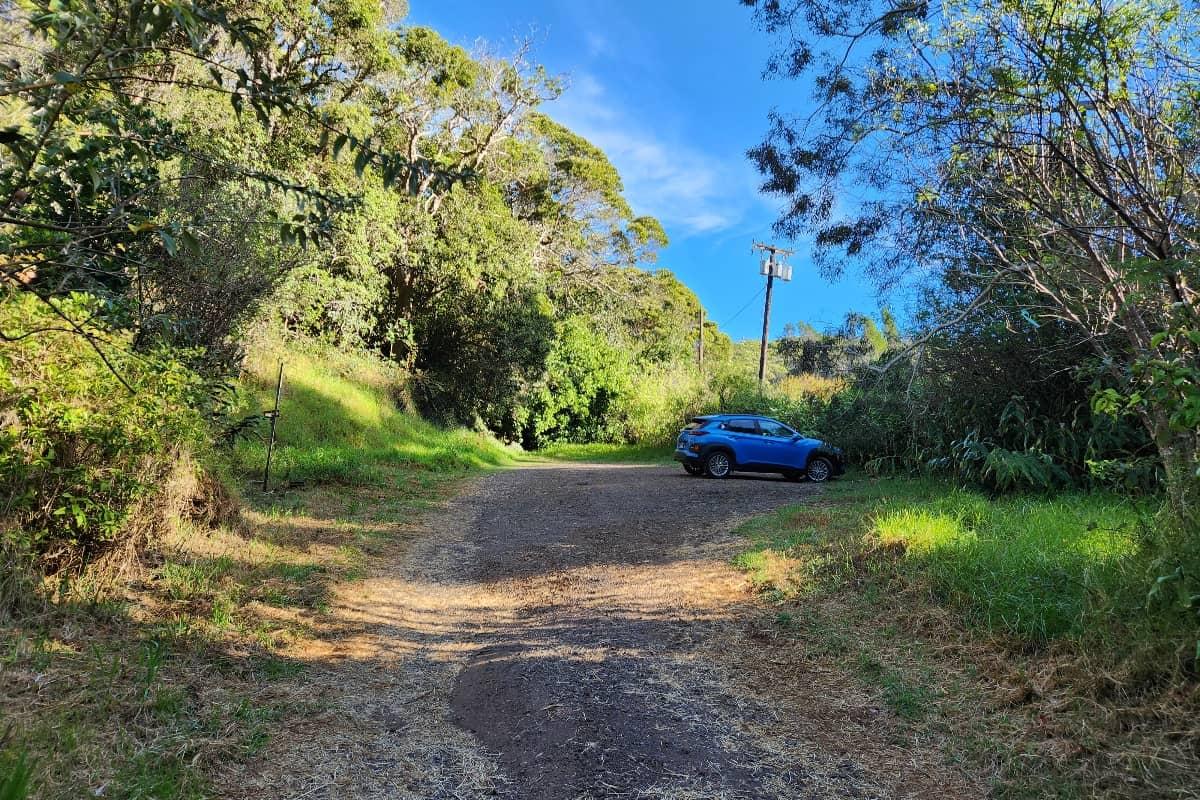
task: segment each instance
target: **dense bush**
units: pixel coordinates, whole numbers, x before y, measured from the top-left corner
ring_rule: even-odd
[[[1013,306],[996,303],[958,326],[926,336],[917,328],[918,346],[896,344],[849,374],[844,390],[834,393],[819,410],[811,425],[837,440],[856,462],[878,472],[936,469],[995,490],[1042,489],[1067,486],[1104,486],[1132,491],[1153,491],[1161,475],[1154,448],[1142,426],[1131,415],[1100,413],[1093,402],[1103,381],[1086,349],[1061,326],[1033,324]]]
[[[83,321],[102,310],[95,298],[78,294],[55,303],[59,313],[29,294],[9,294],[0,299],[0,329],[7,340],[0,352],[0,520],[6,546],[14,552],[32,553],[47,570],[76,567],[119,543],[128,532],[128,512],[136,500],[159,487],[181,452],[204,445],[206,428],[200,409],[209,393],[204,381],[179,358],[186,353],[153,350],[132,354],[130,333],[95,329],[91,341],[71,332],[62,317]]]
[[[549,442],[593,442],[612,441],[618,438],[616,411],[618,400],[630,393],[631,379],[627,359],[601,335],[596,333],[583,318],[571,318],[560,324],[546,364],[546,375],[532,395],[523,414],[522,441],[528,447],[537,447]]]

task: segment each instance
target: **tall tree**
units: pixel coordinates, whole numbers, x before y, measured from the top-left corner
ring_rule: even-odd
[[[836,272],[848,259],[865,259],[881,283],[893,282],[914,266],[981,286],[967,313],[1005,284],[1017,287],[1031,318],[1065,323],[1104,366],[1113,389],[1109,402],[1133,407],[1155,442],[1167,472],[1171,502],[1182,516],[1196,513],[1199,412],[1200,309],[1195,287],[1198,275],[1200,168],[1197,109],[1200,96],[1200,63],[1191,49],[1200,31],[1200,18],[1193,3],[1148,0],[1114,4],[1093,0],[957,0],[937,5],[872,0],[743,0],[783,42],[769,69],[782,75],[811,77],[816,109],[804,117],[773,114],[767,139],[749,153],[765,177],[765,187],[791,201],[777,227],[785,234],[812,233],[827,268]],[[835,202],[849,182],[867,187],[867,201],[857,205]]]
[[[286,240],[308,241],[326,233],[331,218],[348,200],[299,179],[285,162],[234,158],[187,132],[188,108],[213,97],[275,139],[279,121],[301,119],[314,130],[349,147],[360,170],[373,163],[383,174],[406,185],[427,182],[434,169],[379,150],[334,126],[321,106],[332,83],[376,69],[377,50],[356,20],[377,34],[378,8],[356,3],[289,4],[278,25],[265,24],[264,8],[249,4],[235,7],[209,0],[152,0],[131,3],[78,0],[34,0],[0,3],[0,26],[8,33],[0,48],[0,278],[47,301],[70,330],[92,337],[88,321],[71,318],[50,300],[72,290],[100,294],[110,305],[108,318],[141,324],[156,316],[163,303],[145,307],[156,279],[172,274],[152,267],[184,250],[201,259],[205,242],[232,224],[226,209],[201,197],[222,183],[255,188],[247,208],[260,208]],[[303,19],[302,33],[287,24]]]

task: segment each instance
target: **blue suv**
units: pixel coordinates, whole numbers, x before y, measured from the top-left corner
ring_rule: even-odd
[[[816,439],[806,437],[775,419],[751,415],[712,415],[694,418],[680,433],[673,458],[681,463],[690,475],[725,478],[735,470],[754,472],[778,472],[792,481],[804,477],[815,482],[823,482],[846,471],[843,451]]]

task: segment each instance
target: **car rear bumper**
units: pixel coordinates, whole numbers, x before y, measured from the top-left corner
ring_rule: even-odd
[[[673,456],[673,460],[686,464],[698,465],[700,462],[700,454],[685,450],[675,449]]]

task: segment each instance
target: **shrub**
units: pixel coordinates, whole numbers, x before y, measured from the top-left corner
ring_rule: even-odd
[[[663,446],[673,443],[679,429],[687,418],[699,412],[704,403],[704,385],[692,366],[644,370],[633,378],[631,390],[619,403],[624,429],[624,439],[630,443]]]
[[[798,380],[792,381],[782,388],[770,384],[761,390],[755,380],[741,376],[722,376],[713,381],[713,395],[704,409],[709,413],[732,413],[761,414],[775,418],[808,435],[826,435],[824,425],[831,400],[837,396],[830,393],[828,380],[819,379],[809,384]]]
[[[631,381],[629,364],[623,353],[601,334],[592,329],[585,318],[573,317],[557,325],[556,336],[546,362],[546,375],[527,402],[527,417],[523,438],[526,445],[537,447],[552,441],[571,442],[610,442],[619,439],[616,409],[619,401],[629,394]]]
[[[66,329],[61,316],[27,292],[0,297],[0,328],[8,340],[0,355],[0,531],[8,554],[28,553],[47,571],[79,567],[120,542],[129,529],[129,513],[136,501],[161,485],[180,454],[204,442],[205,425],[199,409],[206,394],[203,381],[179,359],[164,352],[133,353],[129,334],[94,328],[92,341]],[[56,303],[61,314],[74,319],[96,318],[101,308],[95,298],[78,293]]]

